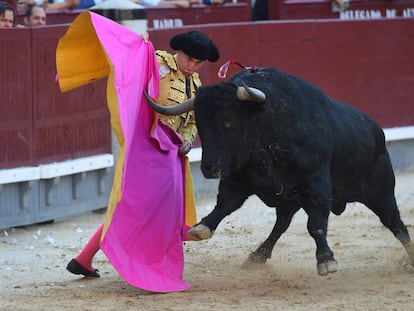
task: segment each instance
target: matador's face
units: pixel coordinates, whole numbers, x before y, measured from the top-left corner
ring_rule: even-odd
[[[200,69],[204,62],[204,61],[196,59],[188,55],[182,51],[178,51],[177,54],[177,61],[179,69],[185,76],[189,76]]]

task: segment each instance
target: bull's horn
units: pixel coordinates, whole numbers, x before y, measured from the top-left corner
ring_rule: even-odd
[[[151,98],[151,97],[144,89],[143,93],[151,107],[157,112],[164,115],[171,116],[178,115],[183,113],[188,112],[194,109],[194,99],[196,98],[191,98],[179,104],[172,106],[164,106],[159,104]]]
[[[249,87],[242,81],[242,83],[241,81],[242,86],[238,87],[237,94],[237,98],[242,101],[251,101],[255,102],[260,103],[264,102],[266,100],[266,96],[263,91],[260,90],[255,88]]]

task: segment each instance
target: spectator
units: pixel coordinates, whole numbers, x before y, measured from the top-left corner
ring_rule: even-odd
[[[42,6],[47,9],[50,10],[59,10],[78,9],[87,9],[96,5],[104,1],[102,0],[65,0],[67,1],[52,3],[44,2]]]
[[[135,3],[140,4],[146,6],[174,6],[182,8],[189,8],[193,3],[197,3],[198,0],[134,0]]]
[[[145,5],[174,5],[178,7],[188,8],[189,7],[193,4],[220,4],[224,3],[225,0],[162,0],[164,1],[156,0],[141,0],[140,4]]]
[[[30,6],[40,5],[44,4],[42,3],[48,0],[17,0],[16,8],[18,14],[26,14],[26,12]],[[20,26],[23,27],[23,25]]]
[[[268,0],[255,0],[253,4],[252,13],[252,19],[253,21],[268,20]]]
[[[349,5],[349,1],[339,0],[332,0],[332,4],[331,2],[332,7],[332,11],[335,12],[339,12],[343,11],[347,9]]]
[[[207,5],[212,4],[222,4],[226,1],[224,0],[190,0],[191,4],[203,4]]]
[[[25,13],[24,22],[26,27],[35,27],[42,26],[46,25],[46,13],[44,8],[39,6],[29,6]]]
[[[11,28],[15,25],[14,24],[16,17],[16,11],[9,3],[1,1],[3,2],[0,2],[0,28]]]

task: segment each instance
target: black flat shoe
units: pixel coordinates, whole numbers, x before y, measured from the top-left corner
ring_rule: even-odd
[[[84,275],[86,277],[94,277],[99,278],[100,276],[97,269],[96,269],[92,271],[85,268],[75,259],[72,259],[68,264],[66,268],[68,271],[74,274],[80,275]]]

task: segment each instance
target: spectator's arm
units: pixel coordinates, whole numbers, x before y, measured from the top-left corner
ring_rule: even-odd
[[[50,3],[50,4],[46,2],[43,5],[44,8],[50,10],[58,10],[73,9],[77,7],[80,3],[80,0],[67,0],[67,1],[59,3]]]

